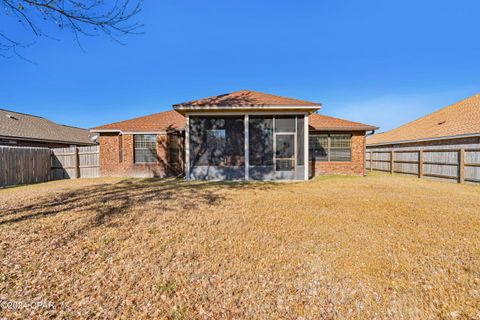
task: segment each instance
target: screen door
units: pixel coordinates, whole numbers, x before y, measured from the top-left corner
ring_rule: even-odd
[[[275,169],[276,173],[283,178],[289,179],[291,174],[293,180],[295,169],[295,133],[275,133]]]

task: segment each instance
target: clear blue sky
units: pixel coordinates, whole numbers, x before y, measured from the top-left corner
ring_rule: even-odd
[[[399,125],[480,91],[480,48],[479,1],[441,1],[437,0],[369,1],[278,1],[206,1],[145,1],[143,11],[137,19],[145,24],[143,35],[123,38],[127,45],[119,45],[106,37],[82,38],[82,45],[87,53],[82,52],[69,34],[55,35],[62,41],[28,38],[17,24],[0,19],[0,29],[13,37],[36,41],[32,46],[23,52],[26,57],[35,61],[36,65],[17,59],[0,59],[0,107],[43,116],[60,123],[84,127],[90,127],[170,109],[173,103],[244,89],[248,89],[324,103],[321,113],[381,126],[381,132]]]

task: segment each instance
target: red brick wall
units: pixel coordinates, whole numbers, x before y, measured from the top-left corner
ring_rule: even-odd
[[[180,148],[180,158],[178,163],[168,163],[168,136],[164,134],[162,135],[157,135],[157,155],[158,163],[140,164],[134,163],[134,155],[133,134],[117,135],[119,134],[102,133],[99,138],[100,150],[100,174],[103,176],[122,176],[145,177],[162,177],[176,175],[182,173],[182,162],[183,148]],[[123,156],[120,160],[120,146],[123,145]],[[179,139],[179,143],[182,144],[183,139]]]
[[[351,142],[352,146],[352,159],[348,162],[331,162],[309,161],[309,177],[331,174],[350,175],[364,175],[365,157],[365,132],[334,132],[337,133],[343,133],[352,134],[352,138]]]

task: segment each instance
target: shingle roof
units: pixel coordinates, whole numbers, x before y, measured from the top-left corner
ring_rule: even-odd
[[[80,128],[57,124],[47,119],[37,116],[12,111],[3,109],[0,109],[0,136],[5,137],[23,139],[61,142],[73,144],[94,144],[90,138],[94,136],[88,130]]]
[[[396,143],[407,141],[437,138],[476,134],[480,134],[480,93],[439,110],[394,129],[386,132],[373,135],[367,138],[367,145]]]
[[[107,130],[115,130],[125,132],[165,132],[169,130],[174,130],[183,129],[185,125],[185,118],[176,111],[172,110],[131,119],[100,126],[90,129],[94,132],[98,130],[102,131]]]
[[[319,114],[311,114],[309,117],[309,126],[314,128],[316,130],[326,130],[324,131],[330,130],[337,131],[341,130],[350,131],[356,130],[363,131],[375,130],[378,129],[377,127],[347,120],[341,119]]]
[[[321,104],[312,102],[279,96],[248,90],[242,90],[234,92],[205,98],[173,105],[174,108],[183,107],[208,107],[219,107],[242,106],[308,106],[317,107]]]
[[[97,127],[92,129],[93,132],[109,131],[136,132],[165,132],[169,130],[183,130],[185,126],[185,117],[173,110],[127,120]],[[357,130],[374,130],[376,127],[350,121],[317,114],[311,114],[309,117],[309,125],[316,130],[344,130],[348,131]]]

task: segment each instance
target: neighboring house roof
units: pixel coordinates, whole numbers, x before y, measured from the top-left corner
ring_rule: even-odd
[[[173,110],[140,117],[96,127],[90,130],[93,132],[105,132],[110,131],[127,133],[130,132],[161,133],[171,130],[182,130],[185,126],[185,118],[176,111]]]
[[[175,111],[166,111],[160,113],[144,116],[128,120],[105,125],[91,129],[92,132],[112,132],[135,133],[162,133],[171,130],[183,130],[185,126],[185,120],[184,116]],[[311,114],[309,117],[309,126],[316,130],[325,130],[346,131],[361,130],[359,131],[375,130],[376,127],[350,121],[317,114]]]
[[[183,107],[250,107],[273,106],[302,106],[319,107],[321,104],[312,102],[290,98],[248,90],[242,90],[234,92],[192,101],[172,105],[176,109],[180,109]]]
[[[356,122],[341,119],[319,114],[311,114],[309,117],[309,126],[314,128],[316,130],[343,131],[341,130],[348,131],[355,131],[353,130],[364,131],[374,130],[378,129],[377,127]]]
[[[437,140],[475,135],[480,135],[480,93],[427,115],[392,130],[370,136],[367,140],[367,145],[397,144],[407,142],[427,140]]]
[[[86,129],[57,124],[45,118],[33,115],[21,113],[3,109],[0,109],[0,137],[15,140],[28,140],[74,144],[79,144],[86,145],[95,144],[92,140],[93,134]]]

